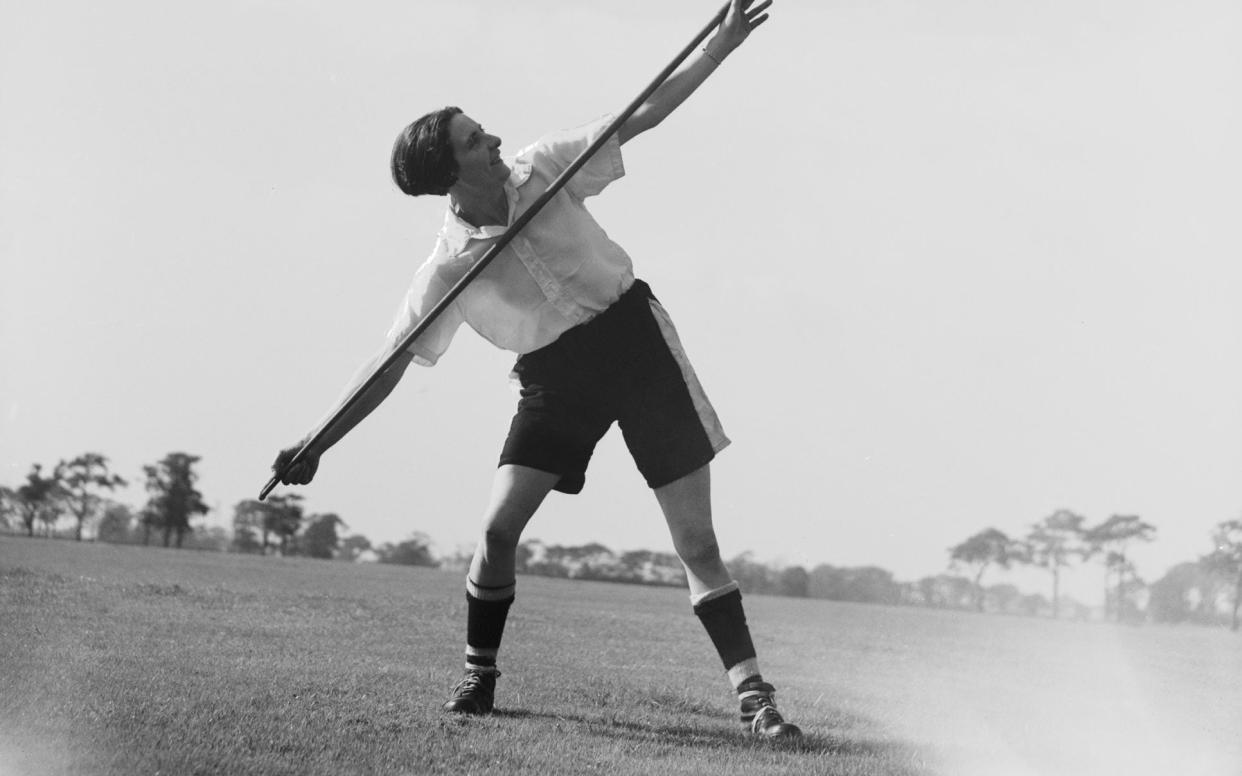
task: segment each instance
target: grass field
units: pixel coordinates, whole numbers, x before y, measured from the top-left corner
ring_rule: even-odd
[[[1218,630],[1112,626],[751,596],[746,605],[766,675],[778,684],[781,709],[810,734],[797,749],[753,745],[740,737],[729,687],[683,591],[523,577],[502,652],[497,715],[480,719],[445,718],[437,709],[459,674],[464,623],[463,580],[457,575],[430,570],[0,537],[0,776],[59,774],[828,774],[851,775],[1242,774],[1242,637]]]

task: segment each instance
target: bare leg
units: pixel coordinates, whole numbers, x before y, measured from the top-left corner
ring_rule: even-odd
[[[476,584],[487,587],[511,585],[515,578],[515,553],[523,530],[548,493],[559,479],[560,475],[518,465],[505,465],[498,468],[494,479],[491,500],[483,523],[483,533],[474,555],[470,571],[470,579]]]
[[[559,476],[527,467],[506,465],[498,468],[494,480],[491,502],[485,516],[482,537],[476,549],[467,583],[466,673],[443,709],[449,713],[484,714],[493,711],[497,669],[497,658],[509,610],[515,595],[515,553],[523,529]]]
[[[759,666],[747,623],[738,586],[732,579],[721,557],[712,522],[710,496],[710,468],[705,466],[655,491],[666,517],[676,550],[686,570],[692,605],[717,650],[735,688],[748,679],[759,676]]]
[[[709,466],[705,466],[655,491],[668,523],[676,550],[686,570],[695,613],[701,620],[720,656],[730,681],[738,693],[741,710],[740,719],[745,730],[754,736],[766,739],[795,739],[801,736],[800,728],[786,722],[776,709],[773,697],[775,689],[763,680],[745,617],[740,594],[721,558],[711,518]]]
[[[662,509],[671,534],[675,549],[687,572],[691,596],[698,596],[728,585],[732,580],[722,560],[712,521],[710,488],[710,466],[705,466],[677,480],[654,491]]]

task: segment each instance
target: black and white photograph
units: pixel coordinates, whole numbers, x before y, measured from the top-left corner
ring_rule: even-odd
[[[1235,0],[951,0],[632,2],[437,0],[176,3],[51,0],[0,5],[0,776],[413,775],[1238,776],[1242,768],[1242,8]]]

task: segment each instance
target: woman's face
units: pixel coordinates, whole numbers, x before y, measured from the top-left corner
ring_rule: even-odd
[[[458,174],[458,181],[474,186],[502,183],[509,177],[510,171],[507,165],[500,159],[499,150],[501,139],[485,132],[479,124],[464,114],[455,114],[450,121],[449,134],[456,161],[459,167]]]

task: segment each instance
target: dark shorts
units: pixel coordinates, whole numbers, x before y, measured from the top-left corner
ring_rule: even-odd
[[[581,492],[587,466],[596,444],[615,420],[620,425],[624,440],[639,470],[651,488],[660,488],[704,466],[729,443],[715,414],[689,364],[668,315],[642,280],[636,280],[631,288],[603,313],[563,334],[552,344],[518,358],[513,371],[521,386],[521,396],[499,463],[525,466],[562,475],[554,489],[568,494]]]

